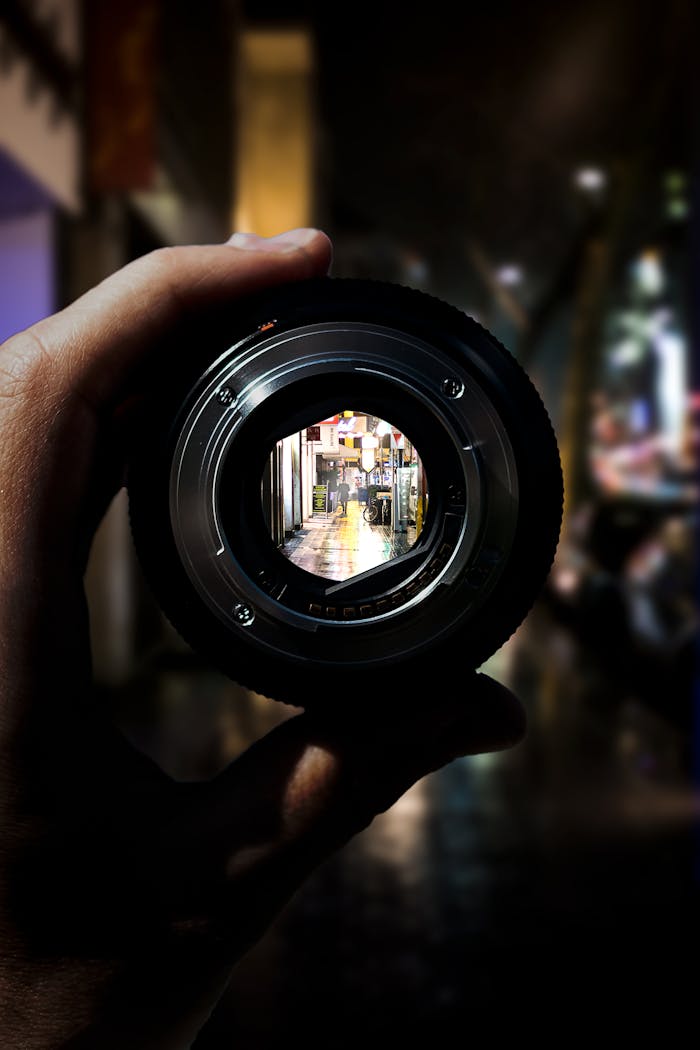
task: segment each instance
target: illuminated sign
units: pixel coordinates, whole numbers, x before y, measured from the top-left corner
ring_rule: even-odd
[[[356,417],[351,416],[349,417],[344,417],[339,420],[338,425],[339,435],[344,436],[354,434],[356,421]]]

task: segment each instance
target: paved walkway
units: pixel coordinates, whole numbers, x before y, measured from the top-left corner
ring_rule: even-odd
[[[304,522],[303,527],[285,545],[281,550],[290,560],[303,569],[328,579],[343,580],[366,571],[406,552],[416,540],[416,529],[410,525],[406,533],[394,533],[389,526],[367,524],[362,515],[365,506],[351,499],[347,505],[347,516],[339,512],[316,516]]]

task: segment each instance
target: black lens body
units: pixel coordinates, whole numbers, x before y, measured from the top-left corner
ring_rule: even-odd
[[[233,679],[262,694],[302,706],[332,704],[337,681],[365,683],[383,675],[393,695],[429,691],[478,666],[506,640],[526,616],[549,571],[558,540],[562,509],[562,478],[555,436],[539,395],[516,361],[493,336],[459,310],[422,292],[379,282],[325,278],[285,285],[214,311],[205,327],[183,326],[176,345],[165,346],[149,384],[143,432],[128,474],[132,528],[143,569],[163,610],[185,639]],[[263,512],[260,479],[275,442],[344,408],[354,407],[397,425],[419,450],[429,483],[428,511],[418,540],[406,554],[341,582],[317,576],[290,562],[273,543]]]

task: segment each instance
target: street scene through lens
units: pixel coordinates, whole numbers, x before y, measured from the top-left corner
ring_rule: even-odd
[[[369,413],[344,409],[276,442],[263,473],[261,491],[264,514],[272,538],[284,556],[300,567],[319,576],[341,582],[408,552],[420,535],[427,511],[428,491],[424,468],[416,449],[407,436],[389,422]]]

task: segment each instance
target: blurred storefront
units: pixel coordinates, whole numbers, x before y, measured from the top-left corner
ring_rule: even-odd
[[[220,243],[229,235],[234,183],[234,85],[237,6],[230,0],[220,0],[208,6],[208,20],[192,20],[191,6],[183,2],[129,0],[119,4],[85,4],[83,10],[83,78],[85,143],[84,158],[85,205],[78,220],[71,224],[65,269],[70,276],[67,298],[72,299],[130,260],[169,243]],[[93,647],[97,679],[111,685],[128,681],[144,656],[169,638],[167,628],[145,590],[133,552],[125,496],[122,491],[106,517],[95,539],[87,581],[93,625]]]
[[[180,1],[129,0],[119,4],[86,4],[84,10],[85,174],[87,205],[79,223],[73,224],[69,270],[73,278],[70,299],[134,258],[168,244],[222,242],[229,236],[234,184],[234,88],[237,5],[229,0],[218,0],[208,6],[208,20],[192,19],[191,5]],[[109,684],[128,680],[143,657],[170,637],[145,588],[132,549],[125,494],[121,492],[95,539],[88,577],[93,623],[93,644],[97,676]]]
[[[643,209],[637,200],[633,219],[607,249],[613,260],[599,306],[599,319],[586,350],[585,374],[572,358],[569,381],[577,384],[562,420],[564,462],[569,474],[568,506],[562,540],[548,590],[551,607],[603,663],[605,670],[660,707],[669,718],[690,725],[698,622],[695,582],[695,542],[698,528],[697,397],[692,385],[691,291],[687,264],[690,232],[689,181],[686,171],[662,166],[645,187]],[[583,300],[576,309],[584,312],[592,307]]]
[[[0,271],[0,341],[46,315],[59,305],[62,289],[59,261],[62,217],[76,215],[82,204],[82,183],[81,174],[83,137],[79,117],[80,7],[78,0],[52,0],[33,6],[10,0],[3,7],[0,23]]]
[[[234,180],[235,51],[239,6],[232,0],[209,3],[206,20],[191,20],[191,6],[181,1],[131,0],[118,4],[93,4],[72,0],[48,0],[33,4],[7,0],[0,19],[0,340],[66,304],[132,259],[167,244],[223,242],[230,233]],[[87,581],[91,608],[95,669],[98,680],[111,685],[128,680],[141,655],[162,638],[163,624],[145,594],[133,555],[124,495],[119,495],[96,536]]]
[[[307,27],[279,24],[269,27],[243,26],[238,39],[236,82],[237,117],[236,190],[233,228],[270,236],[283,230],[312,225],[317,219],[317,127],[314,40]]]

